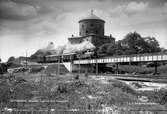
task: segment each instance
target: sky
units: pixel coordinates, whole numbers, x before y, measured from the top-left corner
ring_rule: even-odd
[[[29,56],[39,49],[46,47],[49,42],[53,42],[57,46],[63,45],[67,43],[68,39],[71,35],[78,36],[79,34],[79,26],[78,21],[89,14],[92,9],[94,10],[94,14],[101,18],[101,19],[105,20],[105,35],[110,35],[110,34],[118,40],[123,39],[127,33],[136,31],[144,37],[148,36],[155,37],[159,42],[161,47],[167,48],[167,0],[0,0],[0,57],[4,62],[11,56],[19,57],[20,56],[25,56],[27,51]]]

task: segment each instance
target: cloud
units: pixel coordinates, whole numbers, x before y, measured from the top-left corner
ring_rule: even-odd
[[[0,19],[16,20],[25,20],[35,17],[37,14],[36,10],[33,6],[26,4],[14,2],[10,0],[1,0],[0,3]]]
[[[163,15],[164,13],[167,14],[167,2],[166,2],[163,7],[162,10]]]
[[[137,3],[139,2],[130,2],[127,6],[127,10],[130,11],[137,11],[135,12],[145,11],[148,7],[148,3],[141,2]]]
[[[0,55],[3,55],[3,58],[8,57],[14,55],[21,55],[21,50],[29,48],[28,49],[31,54],[43,46],[47,42],[55,42],[55,46],[65,44],[68,40],[66,39],[72,35],[70,34],[78,35],[79,31],[78,20],[85,16],[89,14],[91,9],[94,9],[94,14],[98,16],[106,21],[105,26],[105,34],[112,34],[116,39],[120,39],[124,36],[129,32],[137,31],[142,35],[146,36],[151,35],[156,35],[162,46],[166,47],[165,43],[167,30],[166,26],[167,14],[167,0],[0,0]],[[10,42],[10,48],[4,43]],[[25,45],[22,45],[18,42],[21,42]],[[162,23],[158,26],[157,25],[158,23]],[[16,44],[18,46],[15,48]]]
[[[148,9],[149,11],[149,6],[147,2],[135,2],[133,1],[131,2],[127,5],[125,11],[124,9],[125,14],[129,16],[133,16],[133,15],[142,13],[147,11]]]
[[[149,10],[149,6],[147,2],[138,2],[132,1],[126,4],[120,5],[119,5],[113,9],[111,10],[110,11],[112,16],[118,17],[123,16],[132,16],[136,14],[142,13],[148,10]]]
[[[153,8],[158,7],[162,7],[166,2],[167,4],[167,0],[143,0],[149,2],[149,6]]]

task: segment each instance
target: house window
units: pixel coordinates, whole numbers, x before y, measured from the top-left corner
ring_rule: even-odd
[[[85,32],[88,33],[88,31]]]
[[[82,25],[82,28],[84,28],[84,25]]]
[[[93,25],[95,24],[90,24],[91,27],[95,26]]]

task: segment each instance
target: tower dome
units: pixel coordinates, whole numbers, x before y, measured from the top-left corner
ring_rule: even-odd
[[[105,21],[100,18],[94,14],[93,15],[93,10],[91,10],[91,14],[88,15],[80,20],[79,21],[79,22],[87,20],[97,20],[105,22]]]
[[[79,35],[82,36],[86,36],[92,33],[100,36],[104,36],[104,25],[105,21],[100,18],[94,14],[93,15],[93,10],[91,10],[91,14],[80,20],[79,21]]]

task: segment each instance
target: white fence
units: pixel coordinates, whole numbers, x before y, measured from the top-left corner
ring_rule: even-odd
[[[125,62],[144,62],[149,61],[147,62],[152,61],[167,61],[167,53],[156,53],[152,54],[144,54],[132,55],[116,56],[101,58],[97,59],[93,59],[79,60],[74,61],[74,64],[86,64],[101,63],[115,63],[120,62],[118,63]]]

